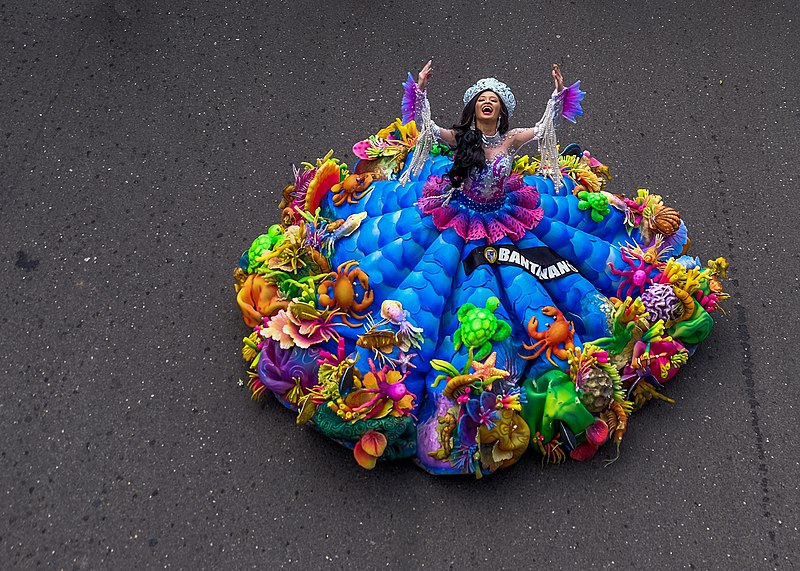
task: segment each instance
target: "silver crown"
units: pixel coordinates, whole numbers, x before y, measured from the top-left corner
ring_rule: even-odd
[[[504,83],[492,77],[478,80],[475,84],[468,88],[464,94],[463,100],[464,106],[476,96],[483,91],[489,90],[497,94],[501,99],[507,108],[509,116],[513,114],[516,104],[516,100],[510,88]]]

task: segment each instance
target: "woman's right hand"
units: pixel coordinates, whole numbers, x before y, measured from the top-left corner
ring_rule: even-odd
[[[429,60],[418,74],[417,86],[420,91],[425,91],[428,83],[432,75],[432,60]]]
[[[552,76],[554,81],[555,91],[559,93],[564,90],[564,82],[562,73],[558,64],[552,64]]]

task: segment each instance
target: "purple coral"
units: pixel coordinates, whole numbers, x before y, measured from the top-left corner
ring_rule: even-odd
[[[266,338],[261,352],[257,369],[259,380],[280,399],[287,401],[295,408],[297,404],[290,396],[291,391],[299,386],[304,392],[316,384],[319,367],[317,360],[320,356],[319,351],[313,348],[301,351],[296,348],[282,349],[278,343]]]
[[[656,283],[648,287],[641,296],[641,300],[650,316],[650,321],[654,322],[660,319],[666,321],[668,321],[675,318],[679,302],[672,288],[669,284]]]
[[[424,465],[438,468],[447,467],[449,463],[435,458],[430,455],[441,448],[437,430],[438,423],[438,419],[443,417],[448,413],[448,409],[452,406],[452,401],[440,394],[432,397],[435,403],[436,409],[435,413],[431,415],[430,419],[419,424],[417,434],[417,444],[418,456]]]

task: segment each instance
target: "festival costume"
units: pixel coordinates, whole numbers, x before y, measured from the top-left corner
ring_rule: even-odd
[[[352,148],[360,160],[352,170],[330,155],[295,172],[295,182],[284,189],[282,222],[255,240],[236,268],[237,300],[251,332],[242,353],[250,363],[248,387],[253,400],[270,393],[297,414],[297,424],[308,424],[350,448],[359,464],[371,469],[378,459],[412,458],[429,473],[483,475],[514,464],[527,449],[549,462],[590,459],[608,439],[619,449],[631,413],[653,398],[672,402],[662,391],[714,324],[709,314],[726,295],[720,287],[728,265],[721,257],[704,265],[687,255],[688,235],[678,213],[643,188],[631,199],[607,192],[608,168],[573,144],[558,155],[554,133],[561,117],[573,121],[582,113],[579,83],[553,95],[533,132],[542,158],[517,157],[519,129],[483,139],[487,163],[454,188],[447,175],[453,163],[450,149],[441,144],[441,129],[430,119],[430,106],[410,76],[404,87],[403,118]],[[512,115],[516,102],[509,88],[491,77],[467,89],[465,104],[487,88],[496,92]]]

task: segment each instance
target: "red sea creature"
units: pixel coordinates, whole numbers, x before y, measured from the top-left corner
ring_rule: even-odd
[[[332,194],[332,201],[336,207],[346,203],[351,204],[356,204],[365,196],[369,193],[373,181],[380,177],[379,173],[365,172],[367,173],[352,174],[348,176],[342,181],[334,185],[331,190]]]
[[[546,352],[546,357],[554,366],[558,366],[552,359],[553,354],[561,360],[567,360],[570,350],[574,348],[573,338],[574,334],[574,328],[571,321],[566,320],[562,312],[553,306],[547,306],[542,309],[543,314],[555,318],[554,322],[550,323],[544,331],[537,331],[538,320],[534,315],[527,324],[527,331],[535,342],[531,345],[523,344],[524,349],[535,350],[533,354],[521,357],[526,360],[532,360],[538,358],[542,352]],[[563,348],[558,347],[563,344]]]

